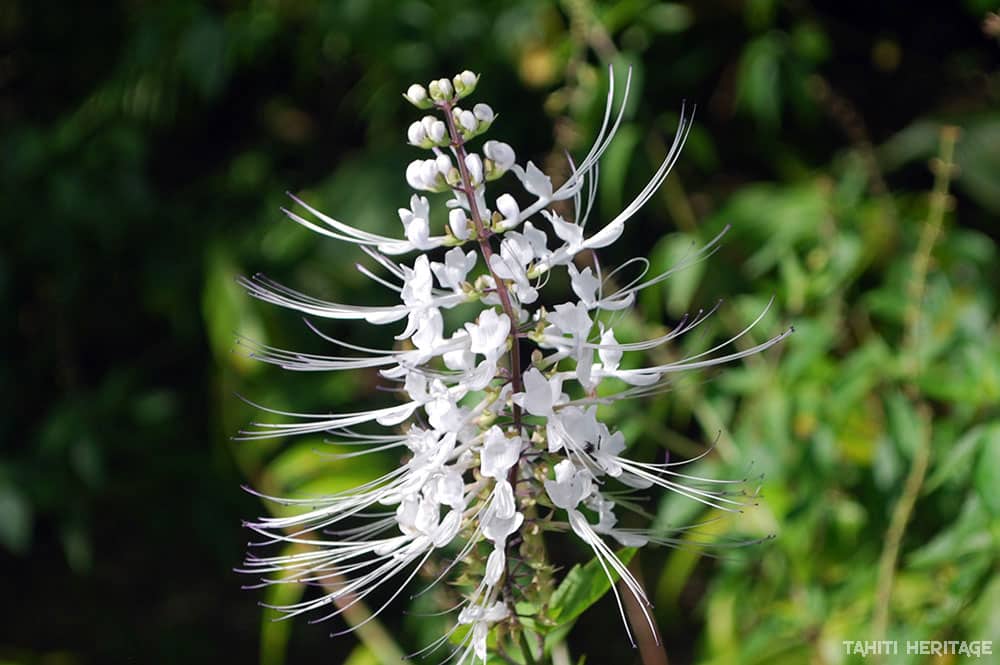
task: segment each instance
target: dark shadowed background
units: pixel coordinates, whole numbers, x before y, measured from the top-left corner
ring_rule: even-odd
[[[409,200],[402,169],[420,153],[404,145],[405,127],[420,115],[399,96],[409,84],[470,69],[483,75],[476,97],[500,113],[491,133],[558,175],[564,151],[585,152],[602,106],[608,66],[633,67],[636,91],[618,141],[604,160],[597,214],[606,218],[638,192],[669,144],[682,100],[699,107],[688,147],[661,193],[633,222],[605,264],[644,254],[662,269],[731,223],[723,250],[646,295],[631,329],[638,336],[724,298],[708,329],[675,351],[691,353],[742,329],[774,295],[775,306],[753,334],[759,341],[792,322],[799,332],[781,349],[717,373],[680,381],[669,394],[608,412],[627,433],[638,457],[693,457],[719,440],[699,471],[715,475],[765,472],[762,506],[725,533],[777,539],[718,560],[699,547],[643,552],[642,567],[672,663],[848,663],[841,640],[869,639],[881,620],[893,639],[1000,639],[1000,329],[997,318],[1000,193],[1000,22],[994,1],[968,0],[922,8],[910,3],[555,1],[424,2],[411,0],[46,3],[10,0],[0,3],[0,186],[4,232],[0,248],[3,359],[0,363],[0,567],[6,600],[0,613],[0,664],[25,665],[378,662],[355,637],[328,638],[342,624],[271,623],[236,573],[248,536],[239,523],[268,509],[239,486],[307,494],[377,470],[333,465],[313,453],[319,442],[233,442],[229,437],[255,414],[236,394],[279,408],[337,410],[377,398],[375,375],[288,375],[256,364],[233,346],[236,335],[318,353],[324,347],[295,316],[250,300],[234,279],[259,270],[321,298],[366,304],[385,297],[351,267],[362,256],[283,219],[286,189],[359,228],[400,235],[395,209]],[[638,663],[606,598],[570,634],[571,653],[592,665]],[[942,125],[961,127],[945,215],[936,219],[929,203]],[[402,602],[383,618],[404,651],[416,650],[441,624],[404,614]],[[652,497],[658,529],[713,517],[675,497]],[[553,544],[556,558],[569,566],[586,554],[570,542]],[[370,329],[331,324],[323,329],[367,342]],[[920,244],[927,223],[942,225],[930,247]],[[912,286],[922,259],[928,267],[925,288]]]

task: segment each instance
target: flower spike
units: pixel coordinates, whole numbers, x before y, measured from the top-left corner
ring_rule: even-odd
[[[609,315],[632,306],[637,293],[716,251],[722,233],[663,274],[649,276],[649,261],[638,256],[611,272],[576,262],[581,255],[612,245],[670,174],[691,128],[693,115],[683,106],[673,144],[649,181],[617,215],[588,227],[599,180],[599,163],[623,119],[632,73],[625,75],[622,106],[614,107],[616,81],[612,70],[601,127],[589,151],[578,163],[569,158],[570,176],[558,184],[532,162],[519,163],[514,147],[487,139],[478,153],[470,142],[489,131],[498,116],[485,102],[461,107],[478,86],[479,75],[466,71],[408,88],[402,97],[419,109],[432,111],[409,126],[405,140],[425,153],[405,168],[405,180],[415,192],[398,214],[401,227],[395,236],[378,235],[336,220],[293,196],[296,207],[284,212],[292,221],[327,237],[359,246],[383,273],[359,264],[358,271],[400,298],[396,305],[366,306],[322,301],[257,275],[239,280],[250,296],[315,317],[395,326],[400,348],[388,350],[346,343],[308,326],[337,350],[331,355],[301,353],[242,339],[237,343],[250,357],[293,371],[377,370],[401,397],[399,403],[341,414],[288,412],[259,407],[268,417],[239,433],[240,440],[324,434],[349,450],[332,454],[342,460],[388,451],[406,451],[398,467],[377,479],[336,494],[305,499],[257,496],[286,507],[277,515],[246,524],[257,538],[241,570],[265,584],[301,583],[321,587],[321,594],[299,602],[271,607],[289,617],[309,613],[317,621],[337,617],[384,587],[388,598],[365,621],[373,620],[421,573],[434,585],[448,578],[456,625],[419,654],[455,644],[447,660],[457,663],[487,662],[491,645],[542,625],[521,623],[516,608],[523,600],[543,608],[552,589],[537,582],[549,564],[535,560],[545,531],[569,533],[585,544],[610,580],[621,579],[624,590],[610,584],[631,641],[621,593],[632,593],[649,628],[654,627],[648,597],[613,548],[678,544],[678,538],[619,526],[616,508],[642,512],[627,494],[646,488],[662,488],[718,511],[738,512],[757,495],[744,489],[745,481],[719,480],[679,471],[676,462],[657,464],[628,458],[624,435],[599,419],[597,405],[663,392],[673,374],[730,363],[780,343],[791,330],[733,351],[731,345],[761,321],[767,309],[735,338],[692,356],[645,366],[622,365],[623,356],[670,344],[705,321],[716,308],[686,316],[669,333],[643,340],[620,342]],[[555,271],[565,271],[573,299],[542,305],[542,290]],[[443,311],[472,303],[479,311],[460,325],[446,326]],[[427,193],[444,195],[447,223],[438,229],[431,208],[439,203]],[[257,554],[274,545],[294,545],[271,557]],[[427,566],[434,556],[448,562],[429,573]],[[354,428],[389,427],[390,433],[374,434]]]

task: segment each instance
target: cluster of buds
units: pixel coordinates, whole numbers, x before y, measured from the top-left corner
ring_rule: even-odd
[[[286,210],[291,219],[322,234],[360,246],[388,275],[363,274],[399,293],[400,303],[388,306],[349,305],[318,300],[259,276],[242,282],[252,296],[317,318],[364,321],[381,326],[404,321],[397,349],[377,349],[324,338],[345,350],[327,357],[256,345],[254,357],[294,371],[337,371],[377,368],[385,380],[398,384],[402,402],[370,410],[338,414],[294,414],[294,422],[256,424],[240,434],[246,439],[323,433],[361,447],[350,456],[399,449],[403,460],[398,468],[351,491],[299,502],[304,510],[291,516],[263,518],[248,525],[268,543],[303,544],[310,549],[277,556],[248,556],[244,569],[268,582],[323,584],[326,594],[277,609],[292,615],[313,612],[329,618],[388,584],[394,599],[436,553],[446,563],[435,576],[463,581],[456,627],[431,647],[457,642],[451,657],[460,663],[487,659],[488,634],[498,626],[508,636],[521,630],[514,604],[526,600],[543,607],[550,568],[543,559],[545,533],[568,531],[590,548],[607,575],[620,577],[652,624],[645,592],[616,554],[613,547],[671,543],[670,537],[619,525],[618,511],[632,509],[626,495],[655,485],[722,511],[737,511],[750,499],[739,481],[714,480],[681,473],[675,463],[644,462],[627,458],[625,436],[597,418],[597,405],[656,393],[675,373],[727,363],[775,345],[790,331],[743,350],[725,352],[725,344],[688,358],[633,368],[622,367],[623,355],[668,344],[706,319],[705,312],[683,320],[670,333],[650,339],[620,343],[606,313],[630,308],[640,291],[663,281],[669,274],[643,274],[622,287],[606,278],[592,251],[610,245],[666,178],[691,126],[684,111],[672,147],[650,181],[622,211],[593,231],[585,228],[596,189],[597,165],[620,124],[624,104],[615,111],[612,75],[603,121],[596,142],[558,187],[534,163],[518,164],[512,146],[491,139],[478,155],[467,142],[490,127],[495,115],[485,103],[463,111],[457,104],[475,90],[479,76],[467,72],[409,88],[403,96],[418,109],[435,111],[408,128],[408,143],[433,153],[408,165],[405,180],[419,192],[446,193],[447,225],[436,235],[431,226],[431,201],[418,193],[399,212],[404,238],[382,236],[342,223],[295,199],[311,218]],[[540,289],[557,269],[567,274],[574,298],[542,304]],[[478,304],[478,316],[451,330],[446,329],[442,311],[467,303]],[[493,192],[485,186],[508,172],[521,192]],[[567,220],[553,207],[567,201],[574,214]],[[416,252],[410,264],[390,258]],[[370,433],[368,424],[385,426],[389,432]],[[688,260],[712,250],[717,238]]]

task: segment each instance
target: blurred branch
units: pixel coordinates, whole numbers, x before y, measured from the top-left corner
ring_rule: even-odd
[[[573,40],[580,46],[585,45],[590,47],[604,63],[609,63],[617,56],[618,50],[613,40],[595,15],[593,6],[590,0],[564,0],[563,4],[570,18],[570,29]],[[582,55],[582,49],[578,49],[576,55]]]
[[[935,179],[927,220],[923,227],[911,267],[912,275],[908,288],[902,356],[906,365],[904,369],[911,397],[917,395],[917,388],[913,383],[921,371],[920,342],[921,306],[926,288],[926,282],[932,251],[940,232],[945,212],[948,206],[950,181],[956,169],[954,162],[954,149],[959,133],[958,127],[945,126],[941,131],[941,145],[939,157],[930,163]],[[873,639],[880,641],[885,639],[888,627],[892,590],[901,542],[925,478],[930,461],[932,426],[931,408],[925,403],[918,400],[916,407],[921,426],[920,434],[902,493],[894,509],[886,536],[886,542],[879,563],[873,623]]]
[[[819,107],[825,109],[830,117],[839,126],[853,146],[859,152],[867,171],[871,192],[878,197],[888,197],[888,188],[882,172],[871,140],[863,118],[852,103],[834,90],[826,79],[819,75],[815,75],[809,79],[809,92]]]
[[[933,248],[940,233],[944,215],[951,199],[949,195],[950,181],[957,168],[954,162],[954,149],[959,133],[959,128],[947,125],[941,129],[941,148],[939,157],[931,161],[931,168],[935,176],[934,190],[931,195],[927,221],[922,230],[917,250],[912,263],[912,277],[908,287],[908,297],[904,323],[905,329],[903,344],[903,354],[909,363],[906,370],[911,380],[919,374],[920,366],[919,340],[921,317],[921,307],[926,287],[926,280]]]
[[[662,638],[655,627],[655,623],[651,626],[641,605],[642,601],[635,597],[628,589],[622,580],[618,582],[629,623],[632,627],[640,655],[640,659],[643,665],[668,665],[668,659],[664,647]],[[629,564],[629,569],[640,587],[646,590],[637,553]]]

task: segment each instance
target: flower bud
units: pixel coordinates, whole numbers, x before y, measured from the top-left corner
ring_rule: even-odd
[[[412,84],[403,95],[405,99],[418,108],[423,109],[431,108],[432,104],[428,97],[427,90],[422,86],[418,84]]]
[[[475,116],[471,111],[463,110],[458,115],[458,119],[459,123],[464,130],[470,133],[476,131],[478,126],[478,122]]]
[[[452,84],[448,79],[444,78],[430,82],[429,89],[430,97],[436,101],[447,101],[452,98],[454,91]]]
[[[492,109],[489,105],[482,103],[478,103],[473,108],[473,113],[479,121],[488,125],[493,122],[495,115]]]
[[[498,178],[513,166],[515,162],[515,154],[511,146],[503,142],[495,141],[491,140],[484,143],[483,148],[484,155],[493,162],[494,167],[492,171],[490,179]]]
[[[405,174],[406,180],[409,186],[414,189],[424,189],[422,172],[424,161],[422,160],[414,160],[407,166]]]
[[[427,133],[424,124],[418,121],[413,123],[408,127],[407,137],[410,144],[421,147],[427,138]]]
[[[449,216],[449,226],[454,236],[461,240],[466,240],[470,235],[470,226],[464,210],[460,208],[455,208],[450,211]]]
[[[447,155],[442,154],[437,156],[436,160],[432,160],[435,164],[438,172],[442,175],[446,175],[453,167],[451,160]]]
[[[459,99],[463,98],[471,94],[474,90],[477,84],[479,77],[468,69],[453,77],[454,88]]]
[[[435,181],[439,173],[437,166],[436,161],[432,159],[424,160],[421,172],[421,176],[426,187]]]
[[[440,120],[435,120],[427,132],[430,139],[436,144],[442,144],[447,143],[447,129],[445,123]]]
[[[520,221],[520,209],[515,199],[509,194],[504,194],[497,198],[496,204],[496,208],[503,218],[497,225],[497,230],[503,231],[516,227]]]
[[[465,162],[471,179],[474,185],[483,182],[483,163],[478,154],[471,153],[466,155]]]

